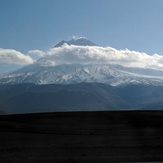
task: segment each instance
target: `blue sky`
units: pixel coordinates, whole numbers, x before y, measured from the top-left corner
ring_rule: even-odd
[[[163,53],[163,0],[0,0],[0,46],[4,54],[4,49],[12,49],[26,55],[31,50],[36,49],[43,50],[47,50],[52,47],[58,42],[62,40],[69,40],[73,36],[83,36],[91,40],[101,46],[110,46],[117,49],[123,49],[127,48],[131,50],[152,54],[156,53],[162,55]],[[17,62],[6,64],[5,61],[0,59],[0,73],[6,72],[18,67]],[[25,58],[30,62],[29,58]]]

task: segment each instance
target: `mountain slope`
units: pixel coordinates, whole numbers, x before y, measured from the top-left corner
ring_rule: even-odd
[[[162,101],[163,97],[163,87],[158,86],[142,85],[129,85],[121,87],[112,87],[107,84],[93,83],[81,83],[79,84],[73,84],[63,85],[57,84],[41,85],[29,84],[7,85],[0,85],[0,110],[6,113],[12,114],[21,113],[51,112],[62,111],[86,111],[109,110],[128,110],[147,109],[154,110],[161,109],[163,105]],[[159,104],[159,107],[155,107],[157,103]]]
[[[7,85],[0,85],[0,109],[6,108],[5,112],[14,113],[19,113],[42,112],[65,111],[80,111],[103,110],[107,110],[129,108],[129,104],[124,101],[117,93],[117,91],[115,88],[108,85],[93,83],[95,84],[81,83],[82,84],[59,85],[39,85],[29,84]]]

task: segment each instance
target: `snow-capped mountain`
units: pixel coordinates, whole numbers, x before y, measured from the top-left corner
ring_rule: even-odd
[[[35,63],[35,64],[24,67],[21,69],[7,75],[0,79],[0,83],[3,84],[29,83],[42,84],[53,84],[51,83],[60,84],[67,84],[76,83],[87,82],[91,83],[93,82],[102,83],[106,83],[110,85],[115,86],[130,84],[138,84],[159,85],[163,85],[163,72],[158,72],[156,71],[158,75],[147,75],[149,70],[140,70],[136,72],[136,69],[129,69],[117,66],[105,65],[91,65],[93,64],[85,65],[76,64],[70,65],[45,66],[38,63]]]
[[[24,83],[47,84],[68,84],[85,82],[92,83],[96,82],[97,83],[105,83],[114,86],[118,86],[132,84],[136,84],[159,85],[163,85],[163,71],[146,68],[129,68],[118,65],[115,65],[103,62],[99,63],[87,63],[83,62],[79,63],[72,62],[70,65],[68,61],[68,63],[56,64],[56,60],[58,59],[58,53],[55,57],[51,57],[51,55],[43,57],[38,60],[33,64],[24,67],[14,72],[8,74],[0,78],[0,84],[11,84]],[[59,47],[65,46],[65,44],[72,45],[71,49],[76,47],[74,45],[83,46],[93,46],[97,45],[90,41],[85,38],[78,38],[80,39],[75,39],[68,41],[62,41],[55,46],[54,50],[60,51]],[[70,61],[72,58],[71,51],[65,55],[61,53],[60,60],[66,56]],[[85,59],[85,50],[83,56],[80,56],[83,48],[75,50],[77,54],[80,49],[80,53],[78,56],[81,60]],[[91,60],[92,55],[88,58]]]

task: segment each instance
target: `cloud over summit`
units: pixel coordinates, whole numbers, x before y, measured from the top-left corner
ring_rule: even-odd
[[[76,64],[74,63],[81,64],[117,64],[126,67],[131,67],[148,68],[159,69],[163,69],[163,56],[157,54],[151,55],[142,52],[132,51],[127,49],[123,50],[118,50],[114,48],[110,47],[89,46],[80,46],[64,44],[63,46],[54,48],[51,49],[46,52],[39,52],[45,56],[40,60],[37,61],[39,62],[42,60],[46,60],[48,64],[54,65],[65,64]]]
[[[132,51],[128,49],[120,50],[110,47],[88,46],[69,45],[65,43],[61,46],[53,48],[50,49],[46,51],[36,50],[32,50],[28,51],[27,55],[24,54],[18,51],[11,49],[4,49],[0,48],[0,62],[11,64],[24,65],[35,63],[34,62],[35,59],[39,59],[35,62],[39,63],[43,63],[50,66],[51,65],[74,64],[115,64],[120,65],[126,67],[145,68],[158,69],[163,70],[163,56],[158,54],[149,55],[145,53],[136,51]]]

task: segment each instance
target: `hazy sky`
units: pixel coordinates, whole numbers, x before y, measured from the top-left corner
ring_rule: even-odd
[[[54,46],[58,42],[62,40],[69,40],[73,36],[83,36],[101,46],[110,46],[117,49],[123,49],[127,48],[135,51],[144,52],[151,55],[156,53],[163,56],[163,0],[0,0],[0,73],[12,70],[17,67],[19,61],[22,65],[32,63],[31,58],[23,55],[28,55],[28,51],[35,49],[45,51]]]

